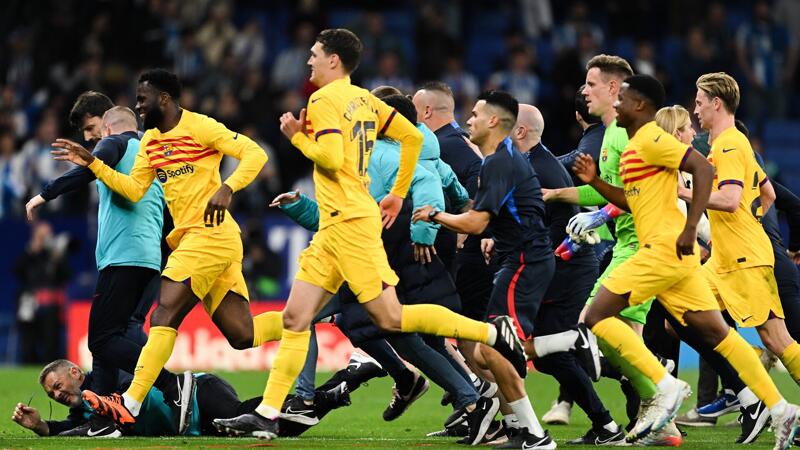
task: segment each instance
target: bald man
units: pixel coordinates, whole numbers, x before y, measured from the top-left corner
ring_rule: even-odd
[[[156,295],[161,267],[161,241],[165,201],[162,187],[156,180],[139,203],[132,203],[115,194],[101,182],[97,180],[98,200],[98,230],[96,248],[96,261],[99,274],[91,307],[88,328],[88,345],[93,357],[93,389],[105,394],[117,389],[119,370],[132,374],[142,347],[146,340],[142,328],[144,317]],[[114,106],[104,113],[99,127],[103,138],[95,145],[93,155],[119,172],[129,174],[139,149],[136,114],[128,107]],[[97,178],[88,168],[78,166],[45,185],[41,194],[31,199],[28,215],[32,221],[35,208],[63,194],[83,187]],[[179,381],[192,383],[191,374],[176,376],[162,370],[155,385],[168,396],[177,396]]]
[[[624,433],[611,417],[594,390],[591,379],[580,366],[575,354],[571,352],[558,352],[546,355],[547,335],[559,334],[578,337],[575,327],[581,310],[599,274],[598,262],[590,246],[583,246],[568,262],[554,256],[556,267],[554,276],[544,296],[534,324],[535,336],[532,341],[534,354],[539,356],[535,362],[537,369],[556,378],[566,392],[586,413],[592,423],[592,427],[585,435],[569,442],[573,444],[608,445],[624,442]],[[540,141],[545,126],[544,119],[538,108],[528,104],[520,104],[517,120],[511,136],[516,147],[526,155],[538,177],[542,187],[548,189],[573,187],[572,178],[560,162]],[[579,211],[577,206],[564,203],[545,203],[545,225],[549,227],[551,243],[554,249],[565,239],[567,221]]]

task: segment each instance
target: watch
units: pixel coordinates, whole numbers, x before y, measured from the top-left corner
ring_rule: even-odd
[[[441,212],[440,210],[436,209],[432,209],[428,214],[428,218],[433,221],[434,217],[439,213]]]

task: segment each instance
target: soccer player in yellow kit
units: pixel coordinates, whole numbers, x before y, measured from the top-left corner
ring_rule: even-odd
[[[277,437],[279,409],[306,360],[312,319],[345,281],[377,325],[388,332],[416,332],[475,341],[492,345],[514,364],[517,371],[524,375],[526,360],[510,318],[502,316],[490,324],[469,319],[438,305],[400,305],[394,289],[398,279],[390,267],[381,240],[381,214],[385,226],[390,226],[399,212],[411,181],[422,143],[422,136],[409,121],[365,90],[350,83],[350,75],[357,67],[363,46],[356,35],[345,29],[327,29],[318,34],[308,62],[311,69],[310,81],[320,88],[310,97],[307,110],[301,111],[299,119],[289,112],[281,117],[281,130],[302,153],[314,162],[314,180],[320,212],[319,230],[299,259],[299,269],[283,314],[284,328],[280,348],[273,364],[261,405],[253,413],[214,422],[218,429],[237,435],[245,434],[270,439]],[[380,209],[368,192],[367,166],[374,141],[379,134],[401,142],[400,164],[393,189],[380,203]]]
[[[232,131],[212,118],[180,108],[177,101],[180,95],[180,82],[175,75],[160,68],[142,73],[137,89],[137,108],[146,130],[129,176],[115,171],[78,144],[60,138],[52,145],[59,149],[52,152],[57,160],[68,160],[89,168],[101,182],[128,200],[136,202],[143,196],[155,178],[163,185],[166,201],[174,222],[174,230],[165,238],[173,250],[162,273],[159,304],[150,317],[151,326],[147,342],[140,354],[130,388],[122,395],[100,396],[85,390],[83,396],[97,412],[110,417],[119,425],[134,423],[142,402],[157,376],[171,355],[179,326],[185,316],[199,302],[234,348],[243,349],[258,346],[262,343],[280,338],[281,312],[265,313],[253,318],[250,313],[247,288],[242,273],[242,244],[239,227],[227,211],[233,194],[248,185],[261,170],[267,159],[263,150],[248,137]],[[218,169],[223,155],[229,155],[240,160],[239,167],[222,183]],[[183,402],[182,415],[192,402]]]
[[[759,220],[775,200],[774,190],[768,178],[758,164],[747,137],[736,129],[734,115],[740,100],[739,88],[735,79],[723,72],[705,74],[698,78],[695,113],[702,127],[710,132],[711,148],[708,159],[716,169],[713,188],[708,205],[713,247],[710,259],[703,267],[711,288],[731,315],[741,327],[756,327],[764,345],[779,357],[795,381],[800,384],[800,346],[788,333],[774,275],[774,255],[770,241]],[[691,193],[680,189],[679,193],[686,201],[691,201]]]
[[[654,117],[665,96],[662,84],[650,75],[636,75],[626,79],[616,106],[619,125],[627,129],[630,139],[621,158],[622,189],[611,185],[597,178],[594,161],[588,155],[581,155],[574,166],[577,175],[615,205],[631,211],[641,245],[635,255],[615,269],[605,281],[586,314],[586,322],[598,338],[603,339],[627,361],[656,384],[658,392],[655,398],[646,404],[641,418],[628,437],[633,441],[661,429],[674,417],[681,403],[691,393],[688,384],[671,376],[633,331],[615,316],[625,307],[643,302],[654,295],[678,321],[696,329],[711,346],[728,360],[755,394],[770,408],[776,439],[776,449],[788,449],[798,428],[798,407],[787,403],[782,397],[751,347],[725,323],[701,270],[696,244],[696,226],[709,198],[714,168],[697,152],[683,144],[655,124]],[[693,174],[693,201],[685,217],[677,205],[677,170]]]

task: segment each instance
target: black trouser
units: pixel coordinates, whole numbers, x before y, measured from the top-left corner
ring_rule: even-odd
[[[218,418],[225,419],[248,413],[252,413],[261,402],[262,397],[256,397],[242,402],[239,398],[234,388],[225,380],[215,375],[206,374],[196,377],[196,395],[202,435],[210,435],[219,434],[213,426],[213,420]]]
[[[648,349],[656,355],[673,360],[675,364],[672,375],[678,377],[678,368],[680,345],[680,341],[676,339],[666,331],[665,324],[665,319],[671,314],[657,301],[653,301],[645,323],[643,329],[643,340]]]
[[[116,389],[119,370],[133,374],[142,348],[147,339],[142,329],[145,317],[157,293],[159,285],[159,272],[155,270],[136,266],[109,266],[100,271],[90,312],[88,328],[88,345],[93,357],[94,389],[101,395],[109,394]],[[162,370],[154,385],[165,393],[172,392],[169,372]]]

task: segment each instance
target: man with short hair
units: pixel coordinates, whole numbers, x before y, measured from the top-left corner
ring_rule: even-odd
[[[212,118],[183,109],[178,102],[181,86],[177,76],[163,69],[152,69],[141,74],[137,91],[137,109],[146,129],[129,174],[116,172],[77,143],[60,138],[52,145],[59,149],[53,152],[57,160],[67,160],[86,167],[115,193],[134,203],[142,201],[156,176],[160,182],[176,228],[165,238],[173,250],[161,275],[160,303],[150,316],[151,327],[147,342],[140,352],[131,386],[121,395],[100,396],[90,390],[84,390],[84,398],[98,413],[110,416],[119,426],[135,423],[145,397],[172,353],[179,325],[195,305],[200,302],[212,320],[235,349],[247,349],[280,338],[281,312],[265,312],[253,318],[250,312],[247,287],[242,275],[242,244],[239,227],[227,210],[234,192],[243,189],[259,173],[267,158],[263,150],[248,137],[231,131]],[[239,166],[223,183],[220,178],[219,165],[224,154],[240,159]]]
[[[77,98],[70,111],[69,116],[70,125],[82,132],[84,140],[88,142],[93,146],[102,139],[102,120],[103,114],[114,106],[113,102],[105,94],[95,91],[86,91]]]
[[[299,259],[299,268],[284,311],[281,344],[265,389],[264,400],[254,413],[215,422],[220,428],[236,434],[247,434],[270,440],[278,435],[278,420],[281,405],[302,368],[308,350],[311,321],[345,281],[379,328],[389,332],[416,332],[446,337],[455,337],[491,344],[506,358],[514,361],[514,368],[521,373],[525,370],[525,358],[509,317],[500,317],[490,324],[466,318],[439,305],[424,304],[400,305],[394,287],[399,279],[390,266],[381,239],[381,223],[390,228],[402,207],[421,148],[422,135],[408,120],[364,89],[350,84],[350,74],[358,67],[363,47],[357,36],[347,29],[328,29],[320,33],[310,51],[311,82],[320,88],[309,98],[308,109],[301,110],[299,119],[289,112],[281,117],[281,131],[303,154],[314,162],[314,179],[320,215],[319,230]],[[371,152],[378,133],[399,141],[401,146],[397,176],[391,191],[377,204],[369,194],[366,175]]]
[[[778,391],[753,350],[739,334],[725,323],[706,281],[700,271],[696,227],[708,202],[714,171],[712,166],[697,152],[683,144],[655,124],[655,111],[662,106],[665,96],[662,84],[650,75],[635,75],[627,78],[622,86],[616,106],[619,125],[625,127],[630,138],[620,161],[624,187],[616,187],[598,178],[594,161],[588,156],[579,156],[574,170],[581,179],[618,207],[631,211],[642,246],[631,258],[613,270],[605,280],[586,315],[586,323],[595,335],[631,365],[619,367],[627,375],[633,370],[641,372],[658,387],[656,397],[646,403],[640,419],[628,437],[634,441],[667,427],[690,390],[688,384],[671,376],[634,332],[616,316],[629,304],[640,304],[654,295],[670,314],[683,325],[688,325],[700,333],[706,344],[727,359],[753,391],[770,408],[776,439],[776,449],[787,449],[798,428],[798,407],[787,403]],[[693,181],[693,201],[685,215],[677,205],[677,170],[691,173]]]
[[[463,234],[480,235],[489,227],[500,268],[496,275],[488,309],[489,317],[508,314],[513,318],[520,339],[527,341],[532,337],[536,317],[542,298],[553,275],[554,264],[548,231],[544,224],[544,204],[541,198],[540,185],[532,166],[513,145],[510,135],[517,120],[518,103],[509,93],[490,90],[480,96],[472,111],[472,116],[468,122],[471,141],[479,147],[484,157],[478,189],[472,210],[456,215],[444,212],[427,205],[414,211],[413,221],[429,221]],[[522,376],[514,371],[512,365],[488,346],[479,346],[479,363],[492,372],[520,427],[511,431],[509,442],[497,448],[554,449],[556,445],[539,423],[526,392]],[[506,426],[514,422],[506,415]]]

